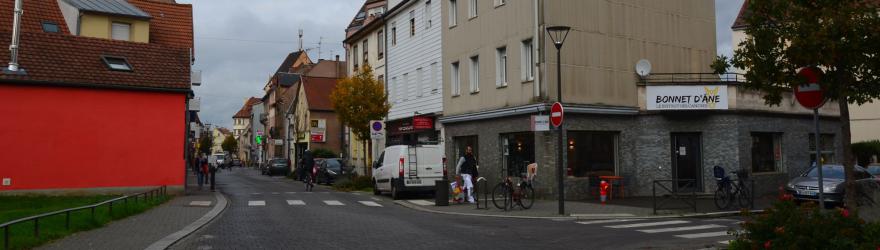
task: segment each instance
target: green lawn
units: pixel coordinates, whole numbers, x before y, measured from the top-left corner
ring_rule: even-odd
[[[142,196],[137,203],[132,197],[127,204],[123,201],[115,202],[111,213],[107,205],[95,209],[94,219],[89,209],[72,212],[70,220],[70,229],[66,229],[66,214],[61,214],[43,218],[39,222],[39,237],[34,237],[34,222],[25,222],[11,226],[9,234],[10,238],[9,245],[11,249],[29,249],[55,239],[61,238],[74,232],[87,230],[99,227],[111,221],[127,217],[147,210],[170,199],[170,196],[145,202]],[[117,197],[104,195],[100,196],[0,196],[0,224],[20,218],[31,216],[48,212],[94,204]],[[0,250],[4,245],[2,234],[4,230],[0,229]]]

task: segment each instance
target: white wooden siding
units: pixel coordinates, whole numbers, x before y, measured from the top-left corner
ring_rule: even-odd
[[[390,41],[386,43],[388,60],[386,62],[387,74],[386,79],[398,78],[395,84],[389,84],[389,90],[394,94],[387,120],[393,120],[413,116],[416,111],[423,114],[442,112],[442,71],[439,66],[441,65],[441,29],[445,25],[435,25],[441,21],[441,4],[433,2],[429,5],[430,11],[425,11],[426,4],[424,0],[420,0],[395,14],[388,23],[406,24],[404,30],[398,30],[397,45],[391,45]],[[411,10],[415,15],[415,36],[409,36],[409,19]],[[425,13],[430,13],[432,26],[426,29]],[[421,69],[421,73],[417,73],[417,69]]]

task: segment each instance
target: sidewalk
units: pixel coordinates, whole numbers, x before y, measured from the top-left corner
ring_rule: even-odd
[[[210,221],[226,206],[226,199],[218,192],[211,192],[207,187],[200,191],[197,186],[190,186],[188,195],[176,197],[166,203],[140,214],[109,223],[103,227],[88,231],[80,232],[42,246],[38,249],[146,249],[150,248],[163,249]],[[195,183],[194,176],[189,176],[188,183]]]
[[[514,210],[506,211],[496,208],[490,199],[488,203],[488,209],[477,209],[475,204],[453,204],[451,201],[449,206],[434,206],[433,199],[423,200],[399,200],[395,202],[403,206],[421,211],[445,214],[479,216],[519,218],[570,219],[598,219],[648,217],[656,218],[671,217],[728,216],[740,214],[740,209],[736,208],[725,210],[717,209],[712,198],[700,198],[696,199],[697,208],[696,212],[686,204],[677,200],[666,200],[663,207],[675,207],[679,209],[666,209],[658,210],[655,216],[652,197],[627,197],[608,201],[605,205],[597,201],[565,201],[565,215],[558,214],[558,202],[554,200],[536,200],[530,209],[523,209],[517,206]],[[755,200],[754,210],[762,210],[769,207],[775,199],[774,197],[760,197]],[[659,196],[656,203],[660,204],[664,201]]]

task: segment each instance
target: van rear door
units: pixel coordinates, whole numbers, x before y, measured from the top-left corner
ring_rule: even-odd
[[[443,172],[442,153],[440,147],[435,145],[417,147],[418,159],[419,166],[418,167],[418,174],[420,178],[441,178],[443,175],[442,170]]]

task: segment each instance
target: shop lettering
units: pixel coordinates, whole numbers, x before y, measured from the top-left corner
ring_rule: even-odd
[[[687,104],[692,103],[697,104],[704,103],[716,103],[721,101],[721,95],[715,95],[711,96],[709,95],[696,95],[692,96],[656,96],[656,104]]]

